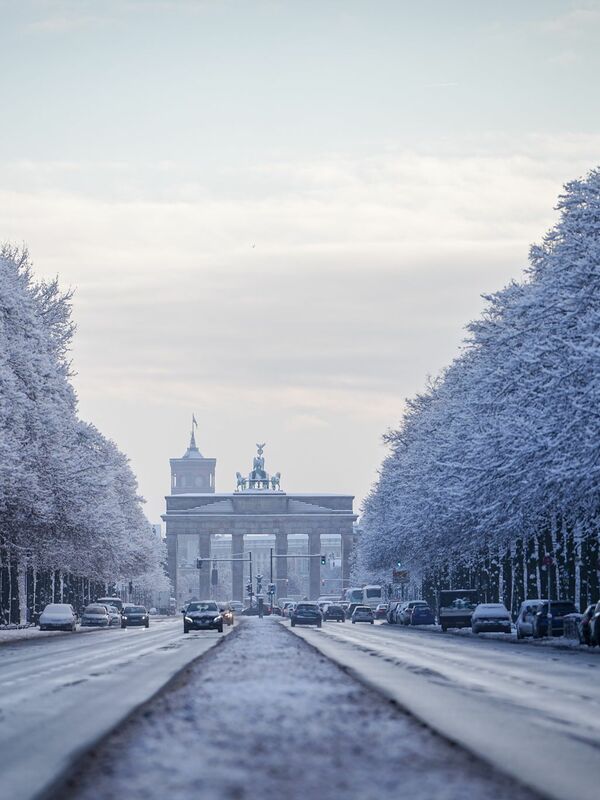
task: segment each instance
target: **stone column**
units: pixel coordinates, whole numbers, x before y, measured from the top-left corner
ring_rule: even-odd
[[[232,599],[238,601],[244,602],[244,561],[232,561]],[[244,555],[244,535],[239,533],[233,533],[231,540],[232,544],[231,549],[231,558],[242,558]]]
[[[341,566],[342,588],[348,588],[350,585],[350,558],[353,547],[353,535],[343,535],[341,537]]]
[[[199,576],[199,600],[206,600],[210,598],[210,592],[211,586],[210,582],[212,565],[210,561],[211,547],[211,534],[199,534],[199,556],[203,561],[202,567],[198,570]]]
[[[320,555],[321,549],[321,538],[320,533],[309,533],[308,540],[308,552],[311,557],[309,560],[309,599],[316,600],[321,593],[321,569],[320,558],[315,556]]]
[[[288,575],[287,564],[287,558],[275,558],[275,564],[276,586],[276,599],[287,596],[288,592],[287,573]],[[282,555],[287,556],[288,550],[288,541],[286,533],[275,533],[275,555]]]
[[[177,535],[168,533],[166,537],[168,574],[172,587],[172,589],[179,605],[180,599],[177,593],[178,588],[177,583]]]

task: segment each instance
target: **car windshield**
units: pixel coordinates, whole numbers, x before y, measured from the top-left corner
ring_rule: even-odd
[[[218,611],[216,603],[212,602],[193,602],[188,605],[187,612],[198,611]]]
[[[129,606],[126,610],[127,615],[128,614],[144,614],[146,613],[146,609],[145,607],[137,606]]]
[[[302,603],[297,605],[297,610],[304,610],[317,611],[319,607],[315,604]]]
[[[357,606],[356,611],[359,612],[363,613],[364,612],[371,612],[371,610],[369,607],[365,606]]]
[[[343,609],[339,606],[335,605],[329,605],[327,610],[330,612],[341,612],[342,610]]]
[[[84,611],[85,614],[107,614],[106,608],[103,606],[95,605],[91,605],[86,607]]]
[[[442,590],[439,595],[439,604],[440,608],[448,608],[454,610],[473,609],[477,604],[477,592],[473,590]]]
[[[55,613],[72,613],[71,605],[66,604],[50,604],[45,607],[44,612]]]

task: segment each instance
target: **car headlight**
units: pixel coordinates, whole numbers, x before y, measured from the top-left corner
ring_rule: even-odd
[[[215,622],[221,621],[222,618],[221,615],[217,615],[214,619]]]
[[[192,618],[186,616],[185,619],[186,622],[191,623],[193,622]]]

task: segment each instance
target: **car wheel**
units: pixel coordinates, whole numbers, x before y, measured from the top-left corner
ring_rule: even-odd
[[[40,624],[39,629],[40,631],[44,631],[46,630],[45,626],[41,625]]]
[[[121,623],[121,629],[126,629],[127,626],[126,623]]]
[[[372,621],[371,619],[370,624],[372,624],[373,626],[374,622],[373,619]]]
[[[291,627],[295,627],[295,622],[293,621],[291,621]]]
[[[352,620],[352,624],[355,624],[355,620]]]
[[[149,627],[149,622],[145,623],[145,628],[148,629]]]
[[[321,628],[322,626],[322,622],[318,622],[317,625],[318,628]]]
[[[76,630],[76,626],[74,623],[71,627],[71,632],[75,632]]]
[[[221,633],[223,632],[223,627],[221,624],[218,628],[218,632]]]
[[[446,626],[442,624],[441,627],[442,632],[446,632],[447,630],[447,626]]]
[[[184,634],[188,634],[189,633],[189,629],[185,624],[183,630]]]

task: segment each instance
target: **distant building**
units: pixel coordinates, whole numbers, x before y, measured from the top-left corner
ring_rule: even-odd
[[[221,493],[215,491],[216,458],[204,458],[197,447],[193,425],[189,447],[181,458],[171,458],[171,492],[166,498],[166,512],[162,518],[166,525],[169,573],[179,604],[194,597],[243,600],[249,575],[251,554],[253,575],[262,574],[265,589],[271,574],[271,549],[273,553],[273,577],[278,596],[300,595],[315,598],[322,594],[339,594],[350,580],[350,555],[355,542],[353,496],[325,493],[286,493],[280,489],[281,474],[269,475],[264,466],[264,444],[258,445],[252,468],[246,477],[237,472],[235,492]],[[197,569],[197,559],[201,559],[202,567]]]

